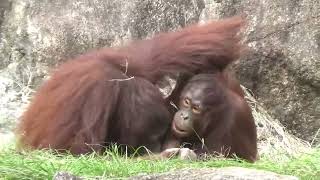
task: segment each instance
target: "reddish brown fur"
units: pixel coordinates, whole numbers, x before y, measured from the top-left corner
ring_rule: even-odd
[[[175,148],[185,143],[191,144],[191,149],[193,150],[199,155],[206,153],[212,154],[217,153],[221,153],[228,157],[234,154],[251,162],[255,161],[257,157],[257,139],[256,128],[250,108],[243,96],[243,92],[238,81],[230,76],[218,72],[214,74],[200,74],[193,77],[186,85],[181,94],[181,98],[184,99],[184,94],[192,90],[191,88],[205,85],[205,88],[201,92],[201,96],[205,101],[200,103],[203,105],[204,111],[200,119],[194,119],[192,121],[195,133],[191,134],[187,137],[179,137],[175,132],[173,127],[162,149]],[[183,120],[176,115],[173,123]],[[225,79],[229,76],[229,80]],[[202,139],[205,141],[203,145]],[[195,99],[198,101],[201,99]]]
[[[167,106],[158,90],[154,84],[165,75],[174,74],[178,72],[194,73],[204,70],[217,69],[221,70],[238,58],[241,48],[237,34],[243,23],[242,18],[232,18],[208,23],[204,25],[194,25],[175,32],[165,33],[157,35],[151,39],[134,42],[125,47],[101,49],[78,57],[63,64],[52,73],[50,79],[39,88],[27,110],[22,116],[17,131],[21,147],[42,148],[48,148],[68,150],[75,154],[86,153],[94,150],[98,151],[102,150],[101,145],[112,142],[129,145],[135,147],[143,145],[154,151],[160,151],[160,144],[172,118]]]

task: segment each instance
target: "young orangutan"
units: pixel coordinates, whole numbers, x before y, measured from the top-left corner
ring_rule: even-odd
[[[257,157],[257,136],[255,123],[249,106],[244,98],[242,93],[237,90],[231,88],[230,84],[226,83],[225,79],[222,73],[215,73],[211,74],[199,74],[194,76],[183,89],[180,96],[179,109],[175,114],[167,140],[164,145],[162,155],[167,156],[173,153],[181,153],[179,147],[185,142],[192,151],[187,151],[184,147],[183,152],[188,154],[193,158],[202,154],[211,154],[218,153],[228,157],[234,154],[239,157],[247,160],[251,162],[255,161]],[[235,80],[233,86],[241,86]]]

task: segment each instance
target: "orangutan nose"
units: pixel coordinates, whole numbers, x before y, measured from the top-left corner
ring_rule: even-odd
[[[182,112],[181,114],[181,118],[184,120],[188,120],[188,118],[189,118],[187,114]]]

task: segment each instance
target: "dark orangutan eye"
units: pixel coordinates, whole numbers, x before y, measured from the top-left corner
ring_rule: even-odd
[[[201,108],[198,106],[194,106],[192,109],[193,113],[198,114],[202,113],[201,112]]]
[[[186,107],[190,107],[190,100],[187,98],[186,97],[183,101],[183,105]]]

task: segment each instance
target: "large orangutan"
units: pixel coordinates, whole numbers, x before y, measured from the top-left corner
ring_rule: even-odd
[[[222,71],[232,62],[238,58],[241,48],[237,34],[243,23],[242,18],[230,18],[223,20],[207,23],[203,25],[193,25],[175,32],[161,33],[149,39],[132,42],[127,47],[109,48],[103,48],[80,56],[63,64],[54,71],[51,76],[37,91],[31,103],[22,116],[17,132],[19,137],[19,146],[25,148],[50,148],[63,151],[67,150],[74,154],[81,154],[96,151],[101,152],[110,143],[123,144],[133,148],[143,146],[153,152],[159,152],[167,131],[170,127],[173,115],[169,110],[169,102],[176,97],[164,98],[155,84],[166,75],[174,75],[178,73],[198,73],[204,71]],[[181,89],[179,84],[177,89]]]
[[[257,139],[256,128],[252,114],[249,106],[244,98],[240,85],[236,80],[226,76],[226,74],[218,72],[210,74],[199,74],[192,77],[183,89],[181,93],[178,107],[179,111],[175,113],[174,119],[171,126],[171,130],[163,147],[162,155],[167,156],[173,153],[182,153],[178,151],[183,150],[188,153],[190,157],[198,156],[204,154],[221,154],[227,157],[234,155],[254,163],[257,157]],[[193,151],[185,151],[185,148],[178,149],[184,143]]]

